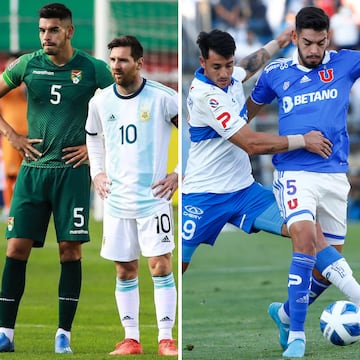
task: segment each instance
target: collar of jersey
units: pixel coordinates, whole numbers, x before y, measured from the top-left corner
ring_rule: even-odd
[[[139,89],[133,93],[127,96],[120,94],[117,89],[116,84],[115,82],[113,85],[114,92],[116,96],[122,99],[131,99],[135,97],[141,92],[144,87],[146,83],[146,79],[144,78],[143,77],[143,81]]]
[[[297,66],[300,70],[307,72],[309,72],[314,69],[305,67],[299,64],[299,62],[298,49],[296,49],[293,54],[292,62],[292,66],[293,65]],[[329,51],[325,51],[325,55],[323,59],[322,64],[325,64],[329,62],[330,60],[330,53]]]
[[[205,83],[218,87],[217,85],[204,74],[204,69],[201,67],[200,67],[196,70],[195,75],[196,79],[197,79]],[[219,89],[223,90],[226,94],[228,90],[228,85],[226,88],[221,88]],[[231,79],[231,84],[235,83],[234,82],[234,78]]]

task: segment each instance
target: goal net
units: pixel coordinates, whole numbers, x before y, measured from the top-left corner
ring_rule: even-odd
[[[144,72],[149,74],[149,78],[166,84],[177,89],[178,75],[178,0],[99,0],[99,7],[95,9],[95,18],[102,18],[96,22],[95,36],[101,35],[98,39],[98,49],[106,49],[106,45],[113,37],[125,35],[131,35],[136,36],[144,47]]]

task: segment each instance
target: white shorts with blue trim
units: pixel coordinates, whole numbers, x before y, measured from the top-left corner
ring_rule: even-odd
[[[340,245],[344,243],[347,229],[347,202],[350,185],[345,173],[320,173],[301,171],[279,171],[275,170],[274,175],[273,190],[281,212],[289,228],[294,222],[306,220],[315,221],[319,223],[327,241],[331,245]]]

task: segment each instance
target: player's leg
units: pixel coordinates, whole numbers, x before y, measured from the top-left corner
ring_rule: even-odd
[[[155,307],[158,330],[158,355],[178,356],[178,351],[172,332],[175,323],[177,300],[177,294],[172,264],[172,251],[175,249],[173,216],[171,203],[162,206],[151,216],[137,220],[138,225],[139,241],[142,254],[148,259],[148,263],[153,282]]]
[[[25,287],[25,280],[27,261],[33,246],[42,247],[45,240],[45,235],[49,220],[50,214],[49,210],[40,200],[42,196],[38,192],[42,187],[40,171],[37,169],[21,168],[18,178],[9,215],[6,237],[8,240],[6,257],[2,277],[2,284],[0,298],[0,352],[5,352],[14,351],[14,330],[19,306]]]
[[[82,280],[81,253],[81,243],[77,242],[63,241],[59,243],[60,262],[61,266],[58,290],[59,306],[59,317],[58,328],[55,335],[55,353],[73,353],[70,346],[71,336],[71,330],[77,309],[79,300]]]
[[[118,312],[121,323],[124,330],[124,339],[116,344],[114,351],[110,352],[111,355],[118,355],[141,354],[143,351],[140,341],[139,320],[139,303],[140,305],[138,278],[138,261],[140,254],[140,247],[138,241],[138,237],[136,219],[123,219],[111,216],[105,209],[103,221],[103,237],[107,240],[102,242],[101,253],[102,257],[115,263],[116,274],[115,287],[115,298]]]
[[[308,308],[309,290],[311,282],[312,273],[315,263],[316,257],[316,231],[314,223],[310,220],[301,220],[289,224],[289,230],[292,240],[293,246],[293,250],[288,279],[288,299],[289,305],[290,327],[287,348],[283,354],[284,357],[300,357],[304,356],[306,339],[305,334],[305,324]]]
[[[73,353],[70,346],[71,334],[71,330],[77,309],[81,290],[82,278],[82,269],[81,258],[82,256],[81,243],[90,241],[88,228],[89,216],[89,210],[90,180],[87,166],[82,166],[78,168],[52,169],[44,169],[49,179],[52,178],[52,186],[50,191],[50,199],[52,206],[57,239],[59,248],[60,264],[61,264],[58,290],[59,318],[58,327],[55,336],[55,353]]]
[[[134,260],[127,262],[115,262],[116,272],[117,275],[116,280],[115,296],[119,317],[124,330],[124,340],[116,344],[116,349],[109,354],[116,355],[141,354],[143,351],[140,341],[139,320],[139,311],[140,301],[138,281],[138,260]]]
[[[234,210],[233,199],[237,195],[196,193],[194,194],[182,194],[182,273],[186,271],[197,248],[201,244],[214,245],[216,239]]]
[[[19,306],[25,287],[25,277],[27,261],[33,244],[33,240],[27,239],[12,238],[8,240],[6,257],[2,277],[2,284],[0,298],[0,352],[10,352],[14,351],[14,330]]]
[[[309,188],[309,180],[306,173],[296,172],[276,172],[275,170],[273,187],[275,196],[282,216],[286,221],[292,241],[293,249],[288,278],[288,300],[290,323],[290,328],[287,348],[283,354],[284,357],[303,357],[305,352],[305,340],[306,342],[304,327],[308,308],[309,290],[311,282],[312,271],[314,267],[316,259],[316,231],[315,220],[317,200],[313,184]]]
[[[172,331],[175,324],[177,297],[174,275],[172,270],[171,259],[172,255],[168,253],[163,255],[150,257],[148,259],[149,267],[152,277],[154,288],[154,297],[158,330],[158,351],[159,355],[163,355],[178,356],[178,350],[173,337]]]
[[[323,248],[317,252],[317,257],[316,268],[322,276],[317,276],[324,284],[327,280],[334,285],[347,296],[349,300],[360,305],[360,285],[353,276],[352,269],[341,253],[345,240],[346,232],[347,200],[348,192],[350,188],[346,174],[324,174],[322,181],[322,200],[319,205],[319,210],[318,219],[322,232],[324,236],[318,235],[318,241],[322,243],[319,246]]]

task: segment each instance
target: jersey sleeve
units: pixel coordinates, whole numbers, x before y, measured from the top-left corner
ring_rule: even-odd
[[[169,122],[176,116],[178,115],[178,93],[174,91],[171,95],[167,97],[166,106],[166,110],[168,115],[167,120]]]
[[[96,75],[96,79],[98,87],[102,89],[112,84],[114,81],[110,68],[105,62],[99,59],[96,59],[95,63]]]
[[[103,139],[101,120],[96,107],[94,96],[89,102],[89,107],[87,119],[85,128],[86,130],[86,142],[89,160],[90,166],[90,174],[92,179],[94,179],[96,175],[104,171],[104,165],[105,153]]]
[[[8,65],[2,75],[4,80],[10,88],[14,88],[18,86],[22,83],[27,65],[28,62],[31,56],[31,54],[25,54],[16,59]]]
[[[90,135],[91,136],[102,134],[102,128],[100,116],[97,110],[96,101],[96,97],[100,94],[95,94],[90,100],[88,106],[88,113],[85,127],[86,133]]]
[[[245,69],[241,67],[237,66],[235,68],[234,66],[233,77],[237,80],[241,82],[245,79],[247,74]]]
[[[256,82],[254,87],[250,95],[252,100],[257,104],[261,105],[265,104],[269,104],[273,101],[276,96],[275,92],[274,92],[270,83],[271,83],[271,72],[268,72],[266,68],[265,68]]]

